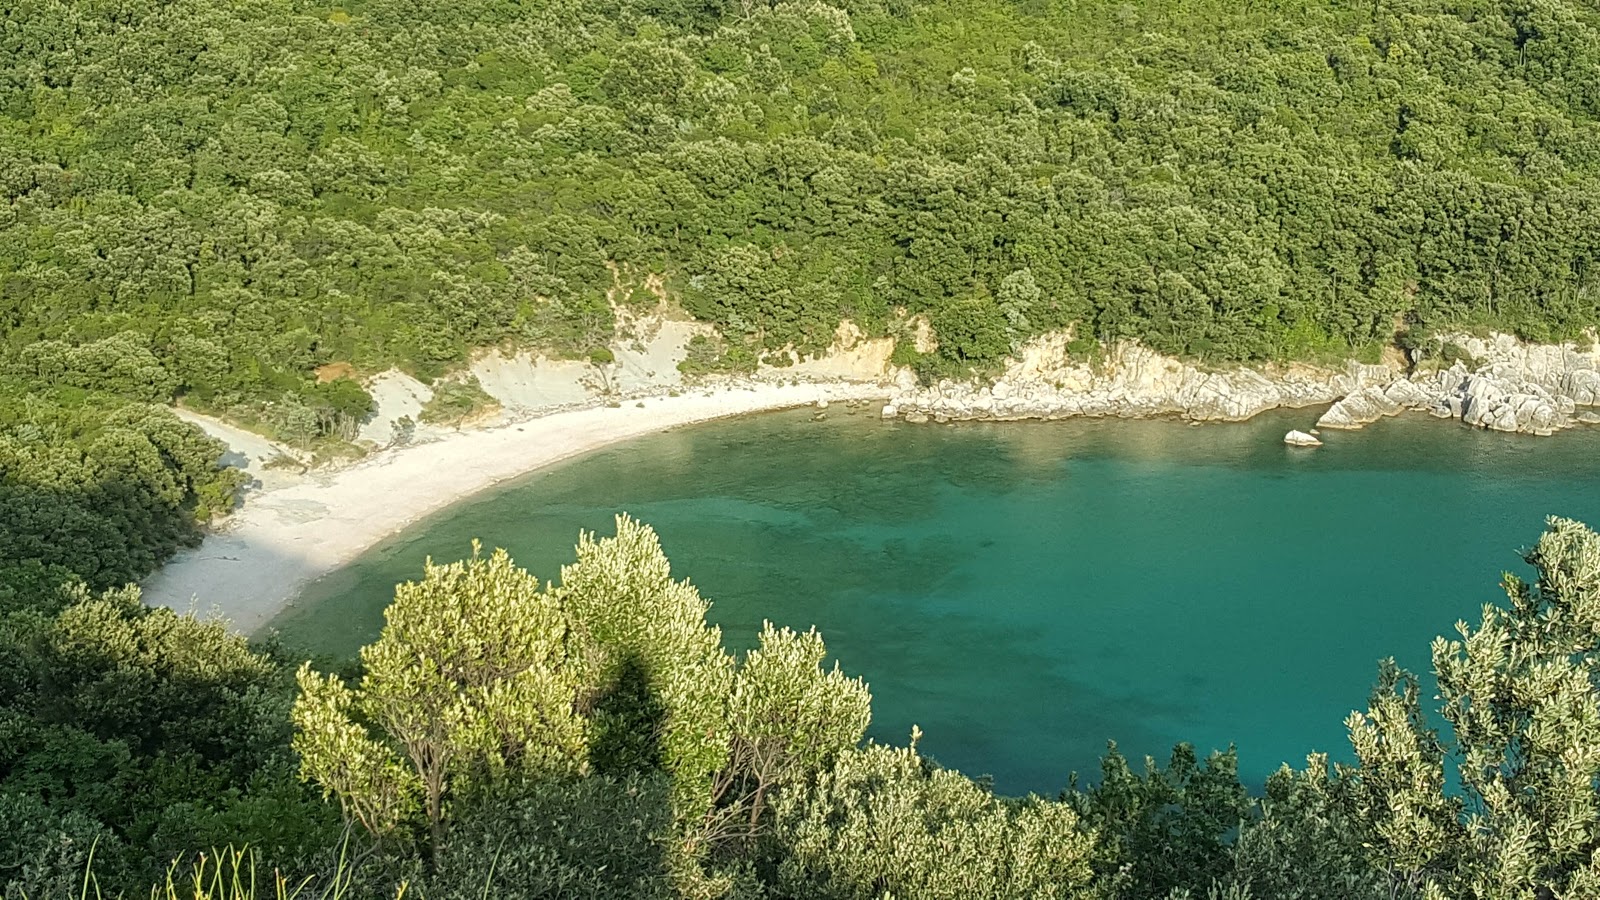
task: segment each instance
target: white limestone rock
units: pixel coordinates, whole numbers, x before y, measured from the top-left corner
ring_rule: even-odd
[[[1383,387],[1372,385],[1349,394],[1334,404],[1317,422],[1317,428],[1356,429],[1384,417],[1397,414],[1404,408],[1401,404],[1390,398]]]
[[[1291,430],[1284,436],[1284,443],[1290,446],[1301,447],[1315,447],[1322,446],[1323,442],[1313,435],[1297,430]]]
[[[945,381],[926,387],[902,377],[890,405],[903,418],[914,414],[952,419],[1051,419],[1082,415],[1134,417],[1176,415],[1195,420],[1242,420],[1268,409],[1334,404],[1318,423],[1319,427],[1353,428],[1412,408],[1486,427],[1542,434],[1570,425],[1577,406],[1600,406],[1600,348],[1526,345],[1509,336],[1441,338],[1462,347],[1474,362],[1472,369],[1460,362],[1446,370],[1403,377],[1397,358],[1379,366],[1350,361],[1340,370],[1303,365],[1207,370],[1160,354],[1133,341],[1107,345],[1094,364],[1074,360],[1067,350],[1071,334],[1058,331],[1034,338],[1019,349],[1002,374],[991,383]]]

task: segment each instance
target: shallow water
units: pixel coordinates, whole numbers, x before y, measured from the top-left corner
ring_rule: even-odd
[[[1315,420],[1314,412],[1276,412],[1236,426],[1112,420],[915,427],[836,407],[819,423],[803,410],[708,424],[642,438],[546,470],[424,522],[314,585],[274,624],[292,645],[345,655],[375,635],[395,582],[418,576],[423,558],[459,559],[476,535],[546,580],[556,577],[580,528],[607,531],[621,510],[655,526],[677,574],[699,585],[731,645],[748,646],[764,618],[801,629],[815,625],[846,670],[869,680],[874,698],[873,737],[902,744],[914,722],[923,728],[923,750],[970,774],[991,774],[1002,792],[1056,792],[1074,769],[1092,777],[1109,738],[1135,759],[1187,739],[1203,751],[1238,743],[1243,776],[1257,783],[1284,761],[1297,764],[1313,749],[1349,756],[1341,720],[1364,702],[1381,656],[1426,670],[1429,640],[1502,597],[1499,574],[1524,568],[1516,551],[1534,542],[1552,513],[1600,524],[1600,428],[1543,438],[1498,435],[1421,417],[1386,420],[1359,432],[1326,434],[1327,447],[1310,451],[1283,447],[1283,432]]]

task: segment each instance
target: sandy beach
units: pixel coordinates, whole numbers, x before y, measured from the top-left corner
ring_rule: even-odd
[[[679,426],[726,417],[832,401],[881,399],[888,389],[871,384],[833,383],[825,384],[761,385],[629,400],[619,407],[602,406],[555,413],[481,430],[466,430],[413,446],[380,452],[353,466],[291,484],[257,490],[199,547],[176,557],[143,584],[146,603],[225,617],[239,632],[255,633],[308,583],[344,565],[375,544],[429,514],[502,481],[623,440]]]

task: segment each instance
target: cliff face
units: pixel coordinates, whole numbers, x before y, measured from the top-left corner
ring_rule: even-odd
[[[1268,409],[1334,404],[1318,422],[1319,427],[1353,428],[1406,409],[1422,410],[1492,429],[1547,434],[1581,421],[1600,420],[1600,414],[1579,408],[1600,405],[1600,351],[1569,346],[1526,345],[1505,334],[1489,338],[1451,337],[1476,363],[1457,362],[1450,369],[1407,374],[1396,360],[1382,365],[1348,364],[1342,369],[1292,365],[1207,371],[1132,343],[1113,344],[1096,364],[1071,359],[1066,334],[1050,334],[1025,344],[1001,375],[989,383],[943,381],[933,386],[902,386],[884,410],[885,417],[904,416],[910,421],[972,419],[1050,419],[1084,415],[1135,417],[1173,414],[1196,420],[1242,420]]]

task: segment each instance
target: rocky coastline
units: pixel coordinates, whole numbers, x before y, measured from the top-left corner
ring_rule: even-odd
[[[882,411],[885,418],[925,421],[1058,419],[1079,416],[1147,417],[1176,416],[1196,421],[1240,421],[1267,410],[1332,404],[1317,422],[1317,429],[1351,429],[1411,409],[1493,430],[1544,435],[1579,424],[1600,423],[1600,342],[1590,336],[1586,346],[1525,344],[1509,334],[1440,336],[1429,360],[1416,365],[1396,351],[1379,364],[1350,362],[1338,370],[1301,364],[1208,371],[1130,342],[1106,347],[1097,361],[1079,361],[1069,355],[1067,335],[1052,333],[1024,344],[1002,374],[987,383],[946,381],[924,387],[902,382]],[[1438,366],[1444,348],[1451,348],[1449,366]]]

